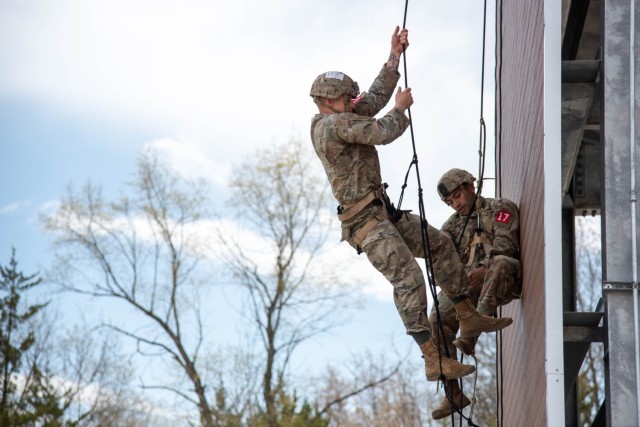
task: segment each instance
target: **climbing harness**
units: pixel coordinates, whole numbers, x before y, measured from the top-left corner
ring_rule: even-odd
[[[338,213],[338,217],[341,222],[344,222],[352,218],[362,211],[366,206],[375,200],[382,200],[381,189],[383,188],[381,187],[370,192],[363,198],[357,202],[351,205],[339,205],[337,208]]]
[[[485,234],[483,229],[479,228],[477,229],[479,230],[474,233],[474,237],[471,243],[471,250],[469,255],[469,259],[466,265],[468,267],[472,266],[475,258],[476,249],[478,245],[482,245],[485,254],[489,254],[492,246]],[[479,218],[477,222],[480,222]]]
[[[401,218],[403,214],[411,212],[407,210],[403,211],[396,209],[386,193],[387,183],[383,183],[381,186],[371,191],[363,198],[357,202],[349,205],[340,205],[337,207],[338,217],[342,223],[354,217],[370,204],[374,204],[383,206],[382,212],[377,213],[360,228],[352,238],[357,248],[358,254],[361,254],[361,245],[368,233],[382,220],[387,219],[393,222],[397,222]]]
[[[354,204],[348,205],[337,205],[338,218],[342,223],[354,217],[370,204],[375,203],[382,205],[384,204],[383,191],[383,187],[381,186],[374,190],[370,191],[366,196]],[[356,246],[359,255],[361,252],[361,245],[368,233],[381,221],[387,218],[385,209],[382,209],[381,213],[377,213],[362,226],[352,238],[352,239]]]

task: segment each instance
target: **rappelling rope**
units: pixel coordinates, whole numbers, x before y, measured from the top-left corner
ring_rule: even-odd
[[[472,205],[476,209],[477,215],[477,232],[479,236],[482,233],[483,229],[479,213],[484,179],[486,143],[486,124],[484,118],[484,91],[486,36],[487,8],[487,1],[484,0],[483,9],[482,57],[481,66],[480,114],[479,145],[478,153],[479,157],[478,164],[478,184]],[[475,425],[472,421],[473,412],[476,401],[477,370],[474,378],[471,408],[467,419],[470,426]],[[456,251],[458,250],[467,225],[472,213],[470,211],[456,242]],[[441,322],[437,299],[434,294],[434,304],[436,308],[439,330],[442,330]],[[457,407],[451,396],[447,392],[447,397],[452,404],[452,407]],[[459,409],[460,419],[460,425],[464,416]],[[406,79],[406,57],[405,60],[405,86],[407,86]],[[414,160],[417,164],[417,159],[415,156],[415,144],[414,146]],[[477,360],[474,354],[475,367],[477,368]],[[405,7],[405,23],[407,11]],[[461,355],[461,363],[465,355]],[[452,424],[454,422],[452,413]],[[412,142],[413,140],[413,131],[412,133]],[[447,357],[449,355],[447,348]],[[498,398],[502,397],[498,394]],[[462,386],[462,379],[460,381]]]
[[[478,376],[478,371],[477,368],[474,374],[473,387],[473,391],[471,399],[471,404],[468,417],[470,424],[473,417],[473,414],[475,406],[477,402],[476,395],[477,382]],[[478,363],[475,354],[473,356],[475,363],[476,367]],[[462,391],[462,386],[461,389]]]
[[[433,261],[431,255],[430,244],[427,231],[428,223],[426,218],[419,170],[417,153],[413,128],[413,122],[410,107],[407,110],[413,153],[413,157],[405,176],[405,180],[402,186],[401,193],[398,202],[398,210],[400,210],[402,204],[404,192],[406,188],[409,175],[412,167],[415,166],[416,177],[418,188],[418,205],[419,215],[421,222],[421,233],[423,252],[426,270],[426,274],[433,299],[437,318],[438,330],[442,331],[441,317],[438,305],[436,286],[433,274]],[[403,45],[403,60],[405,88],[408,88],[408,78],[406,58],[406,52]],[[406,0],[405,5],[403,24],[403,29],[406,28],[407,15],[408,9],[408,0]],[[440,370],[442,373],[442,364],[441,353],[438,351],[439,357]],[[449,353],[447,346],[444,346],[448,357]],[[440,342],[444,342],[444,333]],[[440,379],[444,380],[443,375]]]
[[[497,413],[497,427],[501,427],[504,415],[504,410],[503,389],[504,385],[503,364],[503,359],[502,354],[503,346],[502,331],[498,331],[496,335],[496,359],[498,359],[496,365],[497,366],[496,373],[496,393],[498,410]],[[502,314],[502,307],[500,307],[499,311],[500,317]]]
[[[502,114],[502,89],[501,85],[502,79],[502,39],[503,0],[496,0],[499,4],[499,8],[496,6],[496,18],[495,23],[496,27],[496,43],[495,50],[496,62],[500,65],[496,69],[496,74],[495,78],[496,82],[498,97],[495,107],[496,113]],[[497,427],[501,427],[503,424],[504,411],[503,386],[503,361],[502,352],[503,348],[502,331],[499,331],[496,335],[496,358],[498,359],[496,377],[497,414]],[[499,123],[501,127],[496,126],[496,140],[497,149],[495,150],[494,171],[496,177],[498,177],[498,164],[501,168],[502,138],[502,120],[500,115]],[[496,180],[497,194],[502,197],[502,179]],[[502,306],[499,310],[500,317],[502,315]],[[495,120],[498,121],[498,114],[495,114]],[[498,35],[500,43],[498,48]]]
[[[480,113],[479,144],[478,153],[479,157],[478,162],[478,169],[477,188],[472,205],[475,208],[477,217],[477,225],[476,232],[478,236],[483,232],[483,228],[479,212],[481,201],[480,197],[483,189],[485,162],[486,140],[486,124],[484,118],[484,93],[485,71],[486,32],[487,14],[487,0],[484,0],[483,9],[482,55],[481,65],[480,100]],[[469,424],[472,425],[473,412],[477,401],[476,395],[477,375],[477,359],[474,353],[473,357],[476,364],[476,373],[473,385],[473,392],[471,398],[471,406],[468,418]],[[465,229],[472,214],[472,210],[468,215],[464,225],[456,243],[456,250],[458,250]],[[464,361],[464,355],[461,355],[460,361]],[[461,419],[460,424],[463,424]]]
[[[433,275],[433,263],[431,255],[430,244],[427,230],[428,222],[426,218],[420,176],[418,165],[418,160],[413,127],[413,122],[410,107],[407,110],[413,153],[413,157],[405,176],[405,180],[402,186],[401,193],[398,202],[398,210],[400,210],[409,175],[412,167],[415,165],[416,176],[418,188],[418,205],[419,215],[421,222],[421,232],[423,252],[426,269],[426,274],[431,292],[434,299],[434,303],[437,315],[439,329],[441,330],[441,319],[437,301],[435,281]],[[408,81],[406,57],[406,53],[403,46],[403,60],[405,88],[408,88]],[[407,15],[408,9],[408,0],[406,0],[405,5],[403,24],[403,29],[406,28]],[[440,369],[442,367],[440,358]]]
[[[426,273],[435,308],[438,328],[438,332],[441,336],[440,343],[444,343],[445,339],[444,334],[437,296],[436,285],[433,273],[433,261],[431,255],[430,244],[427,231],[428,223],[425,212],[424,203],[419,170],[417,153],[413,128],[413,122],[410,107],[407,109],[413,153],[413,157],[406,174],[404,183],[403,183],[397,209],[401,209],[403,198],[411,168],[415,165],[417,185],[418,185],[418,205],[419,215],[421,222],[421,232],[423,252],[425,261]],[[408,78],[405,47],[403,45],[403,60],[405,88],[408,88]],[[465,417],[462,410],[456,410],[460,417],[468,420],[469,426],[473,426],[477,427],[472,421],[470,417]],[[407,15],[408,9],[408,0],[405,0],[405,6],[403,24],[402,29],[406,28]],[[440,371],[442,373],[442,354],[438,350]],[[448,346],[441,344],[445,349],[446,356],[450,357]],[[486,21],[486,0],[485,1],[485,23]],[[441,380],[446,380],[441,373]],[[484,67],[484,50],[483,52],[483,69]],[[451,396],[448,396],[449,401],[452,402]],[[455,404],[451,407],[456,407]]]

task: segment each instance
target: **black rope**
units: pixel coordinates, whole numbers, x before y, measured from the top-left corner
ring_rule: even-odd
[[[445,339],[433,271],[433,263],[427,230],[428,224],[426,217],[419,170],[413,123],[410,107],[407,107],[407,113],[410,121],[409,125],[413,152],[413,157],[406,174],[397,205],[400,211],[411,168],[415,166],[418,189],[418,207],[421,224],[422,243],[428,282],[434,303],[434,308],[436,313],[438,332],[441,336],[441,343],[445,343]],[[486,142],[486,126],[483,113],[484,103],[485,62],[486,42],[487,0],[484,0],[483,11],[483,24],[482,47],[480,109],[480,115],[478,181],[478,186],[471,209],[456,243],[456,250],[458,250],[463,235],[477,201],[482,192],[484,179]],[[502,419],[504,409],[502,399],[503,386],[502,363],[502,336],[499,332],[500,342],[499,348],[500,360],[500,371],[499,375],[500,387],[496,386],[497,401],[500,408],[498,419],[498,427]],[[403,45],[403,61],[405,89],[408,88],[408,78],[405,47]],[[456,411],[460,416],[460,426],[464,417],[468,421],[468,425],[477,427],[472,420],[464,415],[460,409]],[[444,386],[445,393],[453,407],[460,407],[454,401],[450,391]],[[408,0],[406,0],[402,28],[406,28],[408,9]],[[500,41],[502,42],[502,0],[500,0]],[[479,213],[478,216],[478,232],[483,231]],[[502,66],[502,43],[499,48],[500,60],[500,71]],[[442,372],[442,355],[438,351],[440,368]],[[444,345],[446,356],[450,357],[448,346]],[[460,386],[462,391],[462,380],[460,380]],[[498,343],[498,333],[495,341]],[[444,385],[445,378],[441,377]],[[498,51],[496,42],[496,56]],[[495,357],[498,358],[498,349]],[[452,425],[454,420],[452,413]],[[498,382],[498,372],[496,378]]]
[[[481,80],[480,103],[480,125],[479,156],[479,171],[477,195],[481,195],[483,184],[485,164],[486,136],[486,127],[483,114],[484,102],[484,91],[485,69],[486,32],[487,12],[487,0],[484,0],[483,19],[482,53],[481,70]]]
[[[423,196],[423,192],[418,165],[418,160],[411,112],[410,107],[406,109],[410,121],[409,125],[412,145],[413,155],[412,159],[408,168],[398,201],[397,208],[400,211],[411,169],[415,166],[416,179],[418,187],[418,208],[421,225],[421,238],[425,263],[426,276],[434,303],[434,308],[436,315],[436,321],[439,333],[441,337],[439,341],[441,344],[445,342],[444,334],[437,296],[436,285],[433,272],[433,261],[431,255],[430,243],[427,230],[429,225],[426,217]],[[406,57],[406,50],[403,45],[403,61],[405,88],[408,88],[408,77]],[[438,351],[438,361],[441,374],[439,379],[444,382],[446,379],[442,373],[442,355]],[[405,5],[404,16],[402,28],[405,30],[406,26],[408,7],[408,0],[406,0]],[[446,357],[451,357],[447,345],[444,345]],[[424,312],[428,319],[429,312]]]
[[[436,313],[438,332],[441,338],[440,343],[445,350],[446,358],[451,356],[447,345],[444,345],[445,341],[444,329],[442,326],[442,322],[437,295],[436,285],[433,272],[433,263],[431,252],[430,243],[427,230],[429,225],[426,216],[424,204],[423,193],[418,165],[418,160],[410,106],[407,111],[410,122],[409,124],[413,153],[413,158],[408,168],[398,201],[398,209],[400,211],[411,168],[415,166],[416,177],[418,188],[418,207],[421,224],[421,237],[427,277],[434,304],[434,308]],[[406,59],[406,51],[403,45],[403,60],[405,89],[408,88],[408,77]],[[470,427],[479,427],[463,414],[462,409],[457,409],[456,412],[460,415],[460,419],[466,418]],[[451,394],[444,386],[445,393],[453,407],[458,408],[462,405],[456,405]],[[402,28],[405,30],[406,26],[408,7],[408,0],[406,0]],[[438,350],[438,355],[440,371],[442,373],[442,354]],[[444,385],[447,379],[442,374],[441,379]]]
[[[503,371],[504,370],[503,363],[503,341],[502,330],[496,332],[495,345],[496,354],[495,352],[496,380],[496,427],[501,427],[504,414],[504,401],[502,397],[503,395],[504,378]],[[502,307],[498,307],[498,316],[502,318]]]
[[[499,8],[496,6],[496,28],[496,34],[499,34],[499,46],[496,39],[495,51],[496,63],[499,64],[496,68],[495,81],[497,96],[494,110],[496,114],[494,118],[495,121],[496,143],[497,148],[494,153],[494,173],[496,177],[500,177],[501,162],[502,150],[501,144],[502,140],[502,65],[503,39],[502,26],[503,0],[495,0],[499,2]],[[502,192],[502,179],[496,179],[496,189],[497,193],[501,198]]]
[[[477,212],[477,226],[476,231],[479,235],[483,229],[480,216],[476,204],[482,192],[484,179],[485,162],[486,142],[486,125],[484,119],[484,93],[485,71],[486,32],[487,14],[487,0],[484,0],[483,9],[482,53],[481,67],[480,115],[479,143],[478,185],[471,207],[462,229],[456,240],[456,251],[458,251],[465,230],[472,215],[475,209]],[[462,426],[462,417],[466,418],[469,426],[476,426],[470,418],[464,417],[461,411],[457,411],[460,415],[460,426]],[[464,359],[464,355],[461,355],[461,364]],[[452,426],[454,421],[453,413],[452,415]],[[462,391],[462,378],[460,381]]]
[[[496,27],[495,60],[499,64],[496,68],[495,81],[496,91],[498,94],[494,111],[498,111],[494,118],[498,122],[495,126],[496,148],[494,155],[494,173],[497,178],[495,182],[497,195],[502,196],[502,181],[500,171],[502,165],[501,161],[502,149],[502,88],[503,40],[502,26],[503,8],[503,0],[496,0],[499,4],[499,8],[496,3],[496,18],[495,23]],[[496,357],[499,358],[499,363],[496,368],[496,393],[498,409],[497,416],[497,427],[503,426],[504,416],[504,383],[503,349],[502,330],[496,336],[497,343],[496,348]],[[502,309],[500,306],[499,311],[500,316],[502,316]]]
[[[421,225],[421,237],[427,277],[431,293],[434,300],[434,306],[436,313],[438,329],[443,331],[437,297],[436,286],[433,273],[433,261],[431,255],[430,243],[427,231],[428,225],[425,212],[423,196],[423,192],[418,165],[418,161],[413,124],[410,107],[406,111],[410,121],[409,125],[413,152],[413,157],[408,168],[402,188],[398,203],[398,210],[401,209],[404,194],[411,169],[415,166],[416,177],[418,188],[418,208]],[[406,51],[403,46],[403,59],[405,90],[408,86],[408,78],[406,58]],[[403,24],[402,29],[406,28],[407,15],[408,9],[408,0],[406,0],[405,5]],[[439,356],[440,371],[442,372],[442,364],[440,351]],[[447,346],[444,346],[446,351],[446,357],[450,356]],[[439,342],[444,343],[444,334],[442,331],[442,340]],[[446,379],[442,376],[443,381]]]
[[[496,369],[496,415],[497,413],[496,420],[496,427],[500,427],[501,423],[501,416],[500,412],[501,400],[501,391],[498,385],[500,381],[501,371]],[[496,350],[495,357],[495,367],[499,366],[501,353],[498,350],[500,343],[499,336],[497,332],[495,339],[495,346]]]
[[[504,415],[504,402],[503,398],[504,392],[504,377],[503,354],[503,342],[502,329],[496,333],[495,343],[496,347],[495,361],[496,367],[496,411],[497,415],[496,420],[496,427],[500,427],[503,423],[502,423]],[[502,307],[499,308],[498,316],[502,317]]]
[[[405,188],[406,190],[409,175],[412,167],[415,166],[416,177],[418,188],[418,207],[421,224],[423,253],[426,265],[427,277],[434,301],[438,301],[435,290],[435,281],[433,275],[433,263],[431,255],[430,244],[427,229],[428,223],[426,216],[424,207],[423,192],[418,165],[418,159],[413,128],[413,122],[410,107],[406,111],[410,121],[409,125],[413,152],[413,157],[407,171],[398,202],[398,210],[400,210],[402,204]],[[408,78],[406,58],[406,52],[403,46],[403,64],[404,70],[405,90],[408,86]],[[406,24],[408,7],[408,0],[406,0],[405,7],[403,25],[403,29],[406,28]],[[437,302],[435,302],[436,311],[439,319],[439,312]]]

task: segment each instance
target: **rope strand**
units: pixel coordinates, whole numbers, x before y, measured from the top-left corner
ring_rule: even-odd
[[[445,338],[436,290],[430,244],[427,230],[429,225],[426,217],[418,161],[411,111],[410,107],[406,110],[410,121],[409,125],[413,154],[412,160],[407,170],[398,201],[397,210],[401,209],[405,191],[411,169],[415,166],[416,177],[418,189],[418,209],[421,222],[422,243],[427,277],[434,304],[438,329],[437,333],[441,339],[441,343],[445,343]],[[481,70],[480,113],[478,180],[478,186],[472,206],[479,212],[479,206],[474,205],[481,202],[479,198],[482,193],[484,177],[486,144],[486,126],[483,113],[484,102],[485,58],[486,44],[487,0],[484,0],[483,13],[482,52]],[[473,392],[471,409],[468,417],[464,416],[462,410],[455,411],[460,415],[460,426],[463,418],[467,420],[469,426],[477,426],[471,421],[476,400],[476,393],[477,373],[473,382]],[[502,402],[502,369],[500,369],[500,383],[499,392],[497,386],[497,397],[499,409],[498,426],[501,422],[503,409]],[[403,61],[405,89],[409,87],[407,69],[406,50],[403,45]],[[459,248],[461,239],[472,213],[470,212],[456,243],[456,252]],[[408,9],[408,0],[406,0],[402,29],[406,28]],[[457,407],[453,401],[450,393],[444,389],[446,395],[453,407]],[[500,367],[502,368],[502,342],[500,338],[499,342],[500,352]],[[440,368],[442,372],[442,354],[438,351]],[[450,357],[448,346],[444,345],[446,357]],[[478,231],[483,231],[478,214]],[[498,346],[498,336],[496,336],[496,346]],[[460,380],[460,386],[462,391],[462,380]],[[452,426],[454,421],[452,413]],[[495,380],[498,381],[498,373]],[[499,6],[502,8],[502,1]]]
[[[421,238],[425,263],[426,275],[432,297],[433,297],[438,329],[442,336],[439,342],[444,343],[444,335],[437,297],[436,285],[433,272],[433,261],[431,255],[431,249],[427,229],[429,224],[426,218],[423,196],[423,192],[418,165],[418,161],[413,124],[410,107],[408,107],[407,112],[410,121],[409,124],[413,155],[412,160],[407,171],[398,202],[397,209],[401,209],[403,198],[411,168],[415,166],[416,179],[418,187],[418,208],[421,225]],[[404,70],[405,90],[408,86],[408,77],[406,57],[406,50],[403,45],[403,66]],[[408,9],[408,0],[405,0],[405,6],[403,24],[402,28],[405,29],[406,25]],[[438,351],[438,360],[441,373],[442,371],[442,355]],[[448,348],[444,345],[446,357],[450,357]],[[441,374],[441,381],[446,379]]]
[[[410,122],[410,131],[413,153],[413,157],[405,177],[398,203],[398,209],[400,211],[403,198],[411,168],[415,165],[416,178],[418,187],[418,207],[421,224],[421,234],[426,273],[427,278],[434,303],[434,307],[436,314],[438,333],[441,337],[440,343],[445,343],[445,338],[437,295],[436,285],[434,277],[430,243],[427,230],[429,225],[426,218],[422,187],[418,165],[418,160],[410,106],[407,111]],[[408,77],[406,59],[406,51],[403,46],[403,61],[405,85],[405,90],[408,86]],[[406,28],[406,24],[408,8],[408,0],[406,0],[405,7],[403,24],[402,29]],[[468,418],[463,413],[461,409],[455,411],[463,418],[467,419],[470,426],[478,427]],[[440,370],[442,373],[442,354],[438,350],[438,355]],[[446,358],[451,356],[447,345],[441,345],[445,350]],[[447,393],[445,388],[445,393],[452,404],[451,396]],[[441,376],[442,382],[446,381],[443,374]],[[457,407],[453,403],[452,407]]]

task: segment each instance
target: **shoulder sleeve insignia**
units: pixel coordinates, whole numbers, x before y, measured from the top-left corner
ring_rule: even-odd
[[[495,219],[496,221],[502,223],[507,224],[509,223],[512,216],[513,215],[509,212],[505,210],[501,210],[496,213]]]

